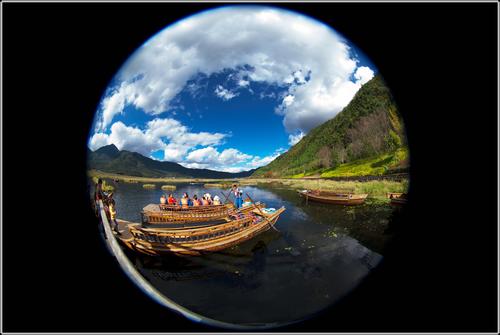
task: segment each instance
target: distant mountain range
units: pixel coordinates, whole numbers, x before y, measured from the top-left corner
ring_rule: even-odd
[[[173,162],[165,162],[154,160],[137,153],[124,150],[119,150],[114,144],[101,147],[95,151],[88,150],[87,156],[88,168],[98,170],[105,172],[133,176],[157,178],[173,177],[180,178],[212,178],[216,179],[249,177],[256,169],[237,173],[233,173],[209,170],[210,169],[192,169]]]
[[[252,177],[279,177],[302,176],[315,174],[319,175],[351,162],[353,166],[369,158],[382,158],[392,153],[407,152],[406,136],[404,131],[403,120],[397,112],[397,108],[389,89],[379,75],[377,75],[362,86],[347,106],[333,118],[313,129],[296,144],[287,151],[266,166],[257,169]],[[402,157],[401,161],[390,158],[374,163],[370,168],[375,168],[377,164],[385,166],[390,170],[405,164],[406,157]]]

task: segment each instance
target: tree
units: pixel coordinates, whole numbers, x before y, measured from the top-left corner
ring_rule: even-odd
[[[353,126],[353,127],[347,130],[347,137],[350,141],[349,150],[352,159],[374,155],[390,150],[393,143],[390,143],[386,140],[391,130],[391,124],[386,112],[383,108],[380,108],[371,114],[360,118]]]
[[[327,146],[323,146],[318,152],[318,157],[320,164],[323,168],[330,168],[332,165],[332,158],[331,149]]]

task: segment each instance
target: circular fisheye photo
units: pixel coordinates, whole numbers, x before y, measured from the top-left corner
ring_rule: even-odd
[[[356,288],[384,258],[387,244],[394,235],[393,219],[405,208],[409,186],[409,153],[403,120],[382,75],[366,55],[332,27],[300,13],[267,6],[226,6],[195,14],[171,25],[154,35],[134,52],[111,80],[98,105],[88,141],[87,170],[90,196],[104,241],[128,277],[151,299],[193,320],[214,326],[238,329],[272,328],[306,320],[332,306]]]

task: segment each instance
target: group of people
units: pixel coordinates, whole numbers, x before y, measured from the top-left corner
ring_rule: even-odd
[[[178,201],[171,192],[167,198],[164,194],[160,198],[160,205],[179,205],[184,207],[195,206],[222,205],[221,199],[217,195],[212,198],[210,193],[206,193],[200,198],[195,194],[191,199],[187,193],[184,193],[182,197]],[[235,207],[238,208],[242,207],[243,203],[243,194],[242,190],[238,188],[237,184],[233,184],[231,191],[235,198],[234,203]]]
[[[212,198],[210,193],[206,193],[200,198],[195,194],[191,199],[187,193],[184,193],[178,202],[177,199],[170,193],[167,198],[164,194],[160,198],[160,204],[165,205],[179,205],[183,207],[194,206],[222,205],[221,199],[217,195]],[[103,191],[102,180],[99,178],[95,186],[94,198],[97,204],[98,200],[102,200],[108,217],[113,226],[113,230],[119,235],[121,235],[118,228],[118,224],[116,220],[116,210],[115,201],[113,198],[113,193],[107,193]],[[234,204],[237,209],[243,206],[243,191],[235,184],[232,185],[231,192],[234,196]],[[96,216],[98,210],[96,206]]]
[[[160,198],[160,204],[165,205],[180,205],[184,207],[191,206],[199,206],[218,205],[222,204],[220,199],[217,195],[212,199],[211,195],[208,193],[205,194],[200,198],[195,194],[191,199],[188,194],[185,192],[178,202],[177,199],[173,197],[173,194],[169,194],[167,198],[164,194]]]

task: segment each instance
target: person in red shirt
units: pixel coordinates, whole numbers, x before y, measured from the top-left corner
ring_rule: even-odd
[[[172,194],[169,194],[168,199],[168,204],[171,205],[176,205],[177,203],[176,199],[174,198]]]

